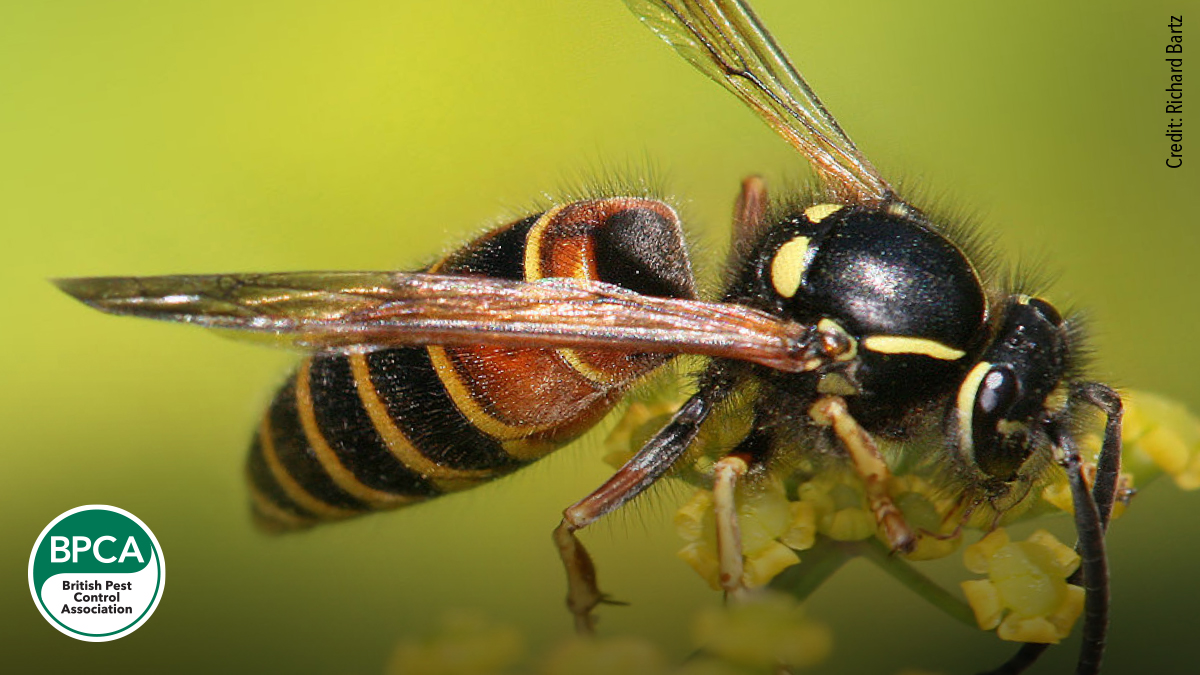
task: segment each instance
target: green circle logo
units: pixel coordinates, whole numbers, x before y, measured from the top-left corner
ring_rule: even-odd
[[[29,563],[29,583],[34,602],[45,619],[60,632],[81,641],[102,642],[118,639],[138,629],[154,612],[162,596],[165,580],[165,566],[161,547],[151,530],[133,514],[113,506],[89,505],[72,509],[55,518],[42,532],[33,546]]]

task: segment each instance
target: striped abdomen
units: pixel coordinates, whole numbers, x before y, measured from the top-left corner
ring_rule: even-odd
[[[255,437],[248,463],[254,511],[260,523],[272,529],[289,529],[405,505],[469,487],[511,472],[543,456],[581,434],[609,412],[630,384],[667,360],[665,355],[556,349],[504,349],[481,345],[468,347],[406,347],[355,354],[322,354],[308,358],[275,398]],[[696,295],[683,237],[675,213],[661,202],[632,198],[577,201],[495,229],[433,265],[428,271],[444,274],[471,274],[530,281],[551,277],[598,279],[650,295],[690,298]]]

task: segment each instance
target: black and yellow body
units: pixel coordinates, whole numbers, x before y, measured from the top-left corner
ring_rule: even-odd
[[[248,462],[253,508],[258,522],[268,529],[289,529],[405,505],[482,483],[521,468],[572,440],[606,415],[634,382],[671,358],[663,354],[565,349],[514,349],[483,344],[457,347],[438,346],[401,347],[345,354],[322,354],[308,357],[277,394],[255,437]],[[631,197],[574,201],[492,230],[434,264],[426,272],[535,282],[548,277],[599,280],[648,295],[693,299],[695,289],[682,231],[674,211],[661,202]]]
[[[989,338],[989,306],[985,281],[964,250],[916,209],[898,201],[879,206],[817,203],[775,215],[747,248],[723,299],[728,302],[748,304],[807,323],[831,322],[852,337],[857,347],[855,355],[834,368],[800,374],[764,374],[773,389],[804,395],[795,408],[803,410],[819,395],[846,396],[851,413],[869,432],[904,439],[919,420],[946,400]]]
[[[566,510],[553,536],[568,576],[568,605],[581,632],[594,630],[592,611],[603,599],[591,558],[574,533],[636,497],[683,458],[705,424],[743,402],[748,432],[718,450],[711,478],[722,588],[735,597],[744,590],[741,541],[733,498],[736,481],[753,471],[769,472],[777,460],[821,458],[850,467],[861,481],[881,539],[896,553],[912,552],[921,536],[893,501],[893,469],[875,439],[907,441],[924,434],[937,440],[923,459],[944,469],[944,489],[968,512],[990,507],[998,519],[1051,471],[1066,470],[1083,563],[1077,579],[1088,590],[1079,674],[1098,673],[1105,642],[1108,595],[1104,533],[1117,491],[1120,457],[1121,400],[1110,387],[1081,379],[1076,323],[1045,301],[988,279],[975,252],[898,195],[847,136],[745,2],[714,0],[625,0],[638,17],[691,64],[734,94],[810,162],[821,184],[810,200],[770,206],[762,180],[744,181],[733,226],[734,253],[719,302],[698,300],[679,219],[664,203],[636,196],[573,200],[490,231],[419,273],[347,272],[60,279],[63,290],[104,311],[267,335],[310,354],[278,394],[256,434],[248,465],[255,513],[268,527],[291,529],[409,504],[505,475],[555,450],[598,422],[635,382],[679,353],[706,358],[694,391],[667,423],[605,483]],[[1090,486],[1075,436],[1083,409],[1098,409],[1107,417],[1102,448]],[[1018,673],[1041,653],[1029,647],[1000,671]]]
[[[792,466],[800,455],[817,467],[849,461],[871,487],[887,484],[890,472],[873,439],[885,439],[907,445],[905,462],[931,463],[940,488],[977,516],[998,523],[1032,487],[1046,480],[1057,428],[1075,426],[1076,410],[1067,411],[1068,386],[1077,375],[1081,343],[1076,323],[1065,319],[1046,301],[999,285],[990,269],[977,266],[973,242],[952,224],[937,222],[896,197],[877,204],[823,202],[761,206],[739,218],[753,225],[735,233],[735,254],[721,301],[753,307],[843,336],[851,347],[831,361],[806,372],[785,372],[735,360],[712,360],[702,378],[700,389],[739,391],[737,415],[750,418],[741,441],[707,451],[741,457],[750,472],[773,473],[773,465]],[[892,548],[905,551],[918,537],[899,516],[884,489],[875,489],[873,510]],[[765,189],[749,180],[744,187],[762,194],[742,196],[741,204],[767,204]],[[712,406],[717,423],[729,413],[720,407]],[[933,447],[926,457],[914,449]]]

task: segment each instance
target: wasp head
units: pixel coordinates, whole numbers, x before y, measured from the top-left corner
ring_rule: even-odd
[[[957,402],[951,411],[951,424],[956,427],[955,444],[966,460],[989,477],[1010,481],[1033,452],[1041,424],[1058,416],[1066,402],[1061,385],[1069,364],[1070,342],[1067,325],[1058,311],[1045,300],[1017,294],[1007,304],[996,337],[964,379],[958,391]]]

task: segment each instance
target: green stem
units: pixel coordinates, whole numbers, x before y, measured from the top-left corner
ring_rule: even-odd
[[[801,602],[805,601],[811,594],[848,561],[856,555],[837,542],[821,536],[812,548],[800,552],[801,562],[786,569],[771,582],[770,587],[792,595]]]
[[[928,602],[956,620],[972,627],[977,626],[974,613],[968,604],[922,573],[918,571],[908,562],[891,552],[882,542],[872,539],[857,543],[857,554],[866,558]]]
[[[864,557],[925,600],[951,617],[969,626],[976,627],[977,623],[973,611],[967,603],[919,571],[909,562],[892,553],[883,543],[874,538],[856,542],[840,542],[819,536],[817,543],[810,549],[800,552],[801,562],[783,571],[770,584],[771,588],[788,593],[803,602],[830,577],[848,561],[857,557]]]

